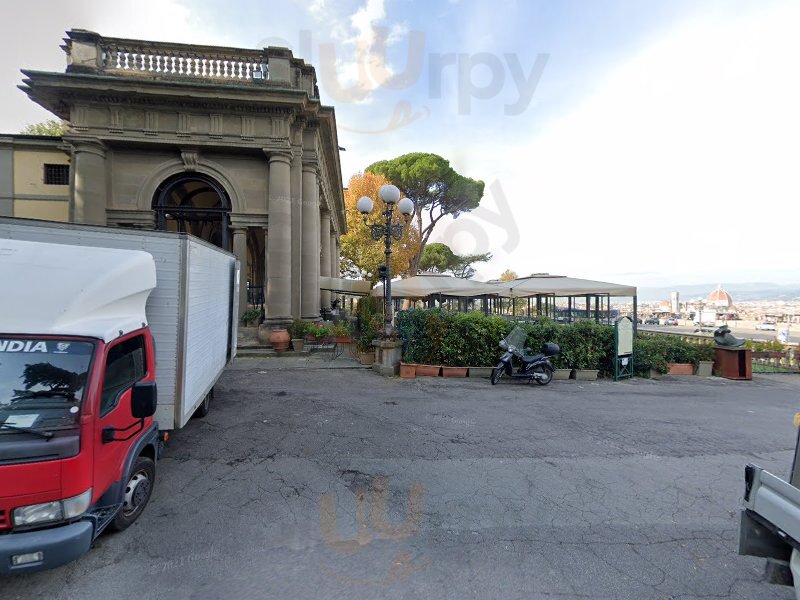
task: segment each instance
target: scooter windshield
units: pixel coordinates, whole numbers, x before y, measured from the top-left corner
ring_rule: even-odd
[[[527,337],[527,333],[521,328],[517,326],[513,328],[513,329],[505,339],[505,340],[508,345],[510,350],[522,353],[524,348]]]
[[[18,434],[24,432],[73,428],[77,425],[95,343],[86,341],[0,337],[0,436]]]

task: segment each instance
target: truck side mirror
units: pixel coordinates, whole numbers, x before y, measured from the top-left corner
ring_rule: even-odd
[[[134,384],[131,393],[131,410],[133,418],[142,419],[152,416],[155,413],[157,404],[157,393],[156,382],[138,382]]]

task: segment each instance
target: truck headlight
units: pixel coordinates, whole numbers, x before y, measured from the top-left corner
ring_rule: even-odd
[[[84,513],[89,507],[92,496],[92,487],[83,493],[63,500],[25,506],[14,509],[12,521],[15,527],[54,522],[77,517]]]

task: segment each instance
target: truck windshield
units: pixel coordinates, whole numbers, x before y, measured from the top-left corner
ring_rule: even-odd
[[[77,425],[79,414],[95,344],[91,342],[81,341],[23,338],[9,338],[0,336],[0,436],[21,434],[28,430],[72,428]]]

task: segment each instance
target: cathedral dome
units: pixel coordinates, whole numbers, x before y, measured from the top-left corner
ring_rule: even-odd
[[[706,298],[706,303],[719,307],[723,307],[727,308],[733,306],[733,299],[731,295],[720,287],[719,285],[716,290],[712,291]]]

